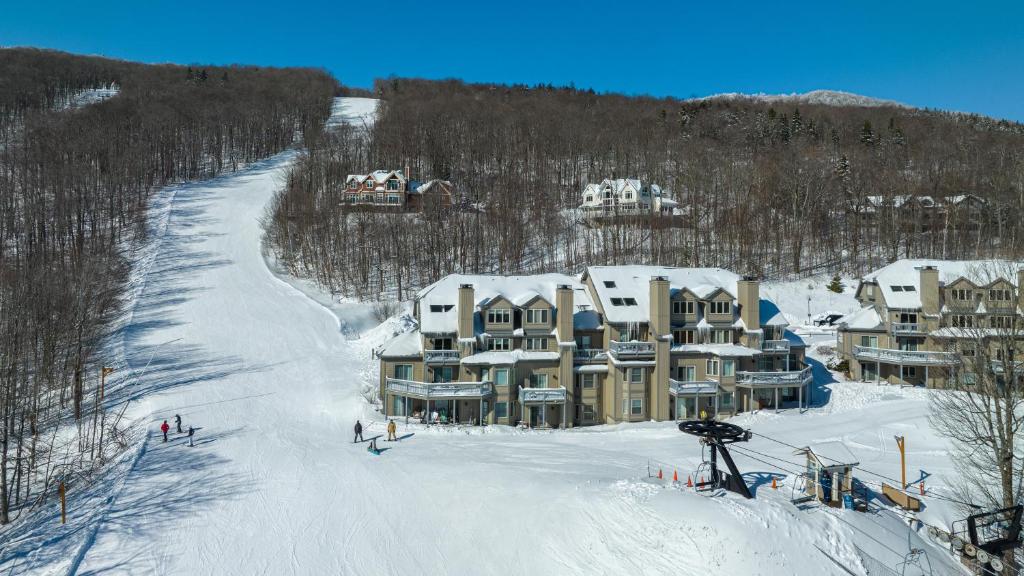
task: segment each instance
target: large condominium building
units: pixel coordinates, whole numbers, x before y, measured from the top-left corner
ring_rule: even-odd
[[[862,310],[841,319],[838,334],[838,345],[842,357],[848,360],[852,376],[859,380],[942,387],[959,367],[961,358],[985,343],[985,338],[1018,321],[1024,307],[1024,266],[1000,261],[961,261],[899,260],[862,278],[855,295],[863,306]]]
[[[581,209],[585,217],[591,219],[646,216],[670,213],[676,205],[675,201],[665,197],[662,188],[656,184],[647,184],[638,179],[606,179],[601,182],[588,184],[583,191]]]
[[[759,282],[719,269],[690,269],[643,266],[592,267],[579,277],[558,274],[518,277],[450,275],[419,292],[414,305],[417,328],[392,338],[380,351],[380,394],[387,415],[419,417],[436,413],[456,422],[543,426],[565,426],[678,418],[735,413],[760,407],[801,404],[808,396],[812,370],[804,364],[804,342],[787,330],[786,320],[773,303],[759,297]]]

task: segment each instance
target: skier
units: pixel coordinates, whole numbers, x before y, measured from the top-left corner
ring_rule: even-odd
[[[189,446],[192,447],[194,446],[193,441],[194,432],[194,428],[190,425],[188,431],[188,436]]]
[[[360,442],[364,441],[362,434],[362,427],[361,423],[357,420],[354,429],[355,433],[355,437],[352,443]]]
[[[397,441],[396,432],[396,425],[393,419],[391,419],[388,424],[387,428],[388,436],[387,441]]]
[[[376,445],[376,437],[375,437],[371,439],[370,444],[368,447],[368,451],[376,455],[379,455],[379,450]]]
[[[176,414],[175,416],[175,420],[177,428],[177,431],[179,434],[182,433],[182,429],[181,424],[182,421],[180,415]]]
[[[163,434],[163,441],[167,443],[168,437],[168,432],[170,428],[169,424],[168,424],[167,420],[164,420],[160,428]]]

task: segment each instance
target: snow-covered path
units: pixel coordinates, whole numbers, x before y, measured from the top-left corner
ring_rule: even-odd
[[[831,560],[813,549],[818,545],[856,571],[861,568],[852,541],[895,566],[906,546],[906,526],[897,519],[837,510],[799,511],[789,503],[790,490],[768,490],[772,468],[739,454],[736,460],[749,481],[761,485],[755,501],[728,495],[710,497],[646,477],[648,464],[685,475],[701,462],[700,446],[665,422],[545,432],[519,431],[499,426],[477,429],[426,429],[399,423],[399,436],[408,436],[376,458],[350,440],[356,417],[369,424],[367,437],[380,433],[384,425],[361,396],[361,387],[374,380],[370,351],[389,327],[367,328],[365,311],[351,306],[330,311],[269,271],[260,250],[260,218],[295,154],[288,151],[238,174],[179,188],[170,200],[169,216],[125,334],[125,357],[137,375],[128,417],[148,422],[149,434],[126,473],[113,478],[105,505],[67,557],[54,557],[50,570],[37,563],[35,572],[85,574],[645,574],[842,574]],[[850,384],[834,390],[830,404],[807,413],[753,414],[739,420],[757,431],[796,444],[840,437],[870,467],[895,471],[895,454],[885,449],[890,433],[905,430],[913,440],[914,464],[940,477],[948,467],[941,442],[927,429],[925,393]],[[194,448],[177,432],[164,444],[157,427],[177,414],[198,430]],[[335,108],[347,118],[367,118],[367,101],[354,99]],[[792,460],[791,448],[754,440],[750,448]],[[877,545],[875,536],[897,544]],[[354,328],[363,338],[349,339]]]

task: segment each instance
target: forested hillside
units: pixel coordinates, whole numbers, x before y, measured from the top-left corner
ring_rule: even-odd
[[[737,97],[692,101],[606,95],[566,88],[466,84],[461,82],[390,79],[377,82],[376,95],[381,99],[377,121],[365,135],[356,129],[333,136],[296,166],[267,229],[279,255],[296,273],[310,275],[334,290],[366,297],[406,294],[448,272],[524,273],[576,269],[595,264],[632,263],[725,267],[770,279],[818,271],[858,273],[900,257],[1020,256],[1024,198],[1024,125],[982,117],[883,105],[862,107],[785,103]],[[416,179],[449,178],[467,201],[461,208],[416,216],[350,211],[339,199],[346,174],[408,166]],[[585,226],[576,210],[584,185],[614,176],[639,178],[663,185],[680,204],[675,226],[654,221],[596,228]],[[903,198],[973,194],[984,201],[983,225],[946,222],[924,231],[913,213],[897,207]],[[870,196],[883,206],[867,219],[863,212]]]
[[[126,255],[144,234],[144,212],[150,190],[171,183],[210,177],[281,151],[304,138],[311,143],[319,137],[337,83],[320,70],[147,65],[33,49],[0,49],[0,524],[9,521],[10,510],[32,501],[52,482],[57,470],[89,470],[101,456],[104,434],[99,369],[104,360],[96,351],[121,305],[128,273]],[[78,431],[70,445],[55,446],[59,423],[77,421]],[[77,96],[102,87],[113,97],[92,103]]]

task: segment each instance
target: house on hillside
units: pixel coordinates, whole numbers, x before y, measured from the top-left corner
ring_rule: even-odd
[[[418,212],[432,207],[447,208],[453,205],[453,187],[451,182],[437,179],[424,182],[408,179],[409,168],[403,170],[377,170],[367,174],[351,174],[347,176],[342,202],[355,208],[377,210]]]
[[[936,387],[943,387],[956,371],[968,368],[960,365],[963,357],[974,357],[981,346],[996,346],[993,340],[1007,333],[1002,328],[1018,325],[1024,312],[1024,263],[985,261],[899,260],[863,277],[855,293],[863,308],[839,320],[838,345],[841,356],[849,362],[852,377],[859,380]],[[998,270],[1016,269],[1015,277],[1004,278],[993,274],[993,266]]]
[[[661,187],[656,184],[647,184],[638,179],[606,179],[601,182],[588,184],[584,189],[580,209],[587,220],[598,222],[611,219],[637,218],[666,215],[670,215],[676,206],[676,202],[666,196]]]
[[[451,182],[446,180],[435,179],[422,183],[415,181],[411,181],[407,195],[407,211],[419,211],[449,208],[455,205],[453,186]]]
[[[804,343],[787,329],[787,322],[774,304],[759,297],[759,282],[721,269],[644,266],[599,266],[588,268],[582,275],[490,276],[449,275],[419,292],[414,302],[417,329],[395,337],[376,352],[380,360],[380,393],[386,415],[452,422],[565,427],[619,422],[695,418],[703,413],[711,417],[764,408],[803,405],[813,376],[804,361]]]
[[[984,225],[988,217],[988,201],[971,193],[946,196],[914,195],[871,195],[855,201],[848,209],[859,218],[862,224],[873,226],[890,226],[894,224],[910,232],[926,232],[950,229],[965,231],[975,231]]]

